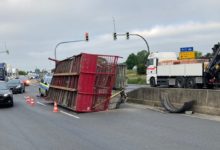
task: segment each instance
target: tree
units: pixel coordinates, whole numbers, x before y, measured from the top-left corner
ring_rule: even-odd
[[[149,53],[145,50],[143,50],[139,52],[138,51],[137,56],[138,64],[146,64]]]
[[[36,74],[39,74],[40,73],[40,69],[36,68],[35,71]]]
[[[129,55],[126,61],[127,67],[128,69],[132,69],[136,64],[137,66],[137,56],[133,53]]]
[[[203,56],[203,57],[207,58],[207,59],[212,57],[212,54],[210,53],[208,53]]]
[[[195,51],[195,57],[196,59],[200,59],[202,56],[202,52],[198,51]]]
[[[27,75],[27,72],[21,70],[17,72],[19,73],[17,74],[22,75]]]
[[[146,66],[144,65],[146,65],[149,53],[145,50],[143,50],[137,53],[138,66],[137,64],[137,73],[140,74],[146,74]]]
[[[138,64],[137,67],[137,73],[140,74],[146,74],[146,68],[145,64]]]

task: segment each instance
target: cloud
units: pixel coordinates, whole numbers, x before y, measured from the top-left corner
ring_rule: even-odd
[[[188,23],[176,25],[169,25],[165,26],[161,25],[158,25],[148,30],[141,31],[137,30],[132,31],[132,32],[146,36],[150,38],[154,38],[169,37],[173,37],[181,35],[181,36],[186,35],[191,36],[194,34],[199,34],[213,32],[220,30],[220,22],[216,22],[200,23],[190,22]]]
[[[138,37],[131,36],[129,40],[122,36],[117,38],[119,39],[114,42],[112,35],[113,30],[112,17],[116,18],[116,29],[117,33],[124,33],[129,31],[131,33],[138,33],[144,36],[147,40],[150,46],[151,51],[178,51],[179,47],[184,46],[193,46],[197,49],[206,52],[220,39],[220,30],[219,26],[220,22],[219,11],[220,0],[203,1],[199,0],[186,0],[182,1],[170,0],[165,1],[157,0],[129,0],[125,1],[115,0],[108,1],[98,0],[89,1],[84,0],[0,0],[0,48],[4,49],[4,42],[6,42],[11,55],[0,55],[0,60],[9,63],[16,67],[26,70],[32,70],[36,67],[52,69],[53,65],[47,58],[54,57],[54,48],[57,43],[62,41],[84,39],[84,32],[89,32],[91,41],[87,42],[73,43],[59,46],[57,53],[59,60],[81,52],[108,54],[118,55],[125,57],[120,61],[124,61],[131,52],[136,53],[140,50],[146,49],[145,43]]]

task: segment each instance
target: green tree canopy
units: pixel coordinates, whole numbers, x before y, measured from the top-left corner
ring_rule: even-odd
[[[195,55],[196,59],[198,59],[202,57],[202,52],[199,51],[195,51]]]
[[[136,64],[137,66],[137,56],[133,53],[129,55],[126,61],[127,67],[128,69],[132,69]]]
[[[137,73],[140,74],[146,74],[146,65],[145,67],[148,57],[149,53],[145,50],[143,50],[137,53],[137,55],[138,64],[137,65]]]
[[[139,52],[138,51],[137,56],[138,64],[144,64],[145,65],[147,61],[148,55],[149,55],[147,51],[145,50],[143,50]]]
[[[128,69],[132,69],[135,66],[137,66],[137,73],[140,74],[145,74],[146,72],[146,67],[145,65],[147,61],[149,53],[145,50],[142,50],[138,52],[136,56],[134,53],[133,53],[129,55],[126,61],[127,67]]]
[[[18,72],[19,75],[27,75],[27,72],[20,70]]]

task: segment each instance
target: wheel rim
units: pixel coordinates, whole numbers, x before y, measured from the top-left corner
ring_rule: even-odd
[[[192,79],[189,79],[187,82],[187,87],[189,88],[193,88],[194,87],[194,83]]]

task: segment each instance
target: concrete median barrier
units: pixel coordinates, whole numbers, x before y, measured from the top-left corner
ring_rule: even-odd
[[[181,105],[185,102],[190,100],[194,100],[196,101],[194,105],[193,110],[195,112],[209,114],[216,115],[220,115],[220,91],[218,90],[198,89],[192,89],[162,88],[152,88],[147,87],[143,88],[140,88],[135,90],[128,93],[128,102],[136,103],[154,106],[158,106],[161,107],[160,100],[160,95],[163,91],[169,94],[170,101],[175,105]]]

